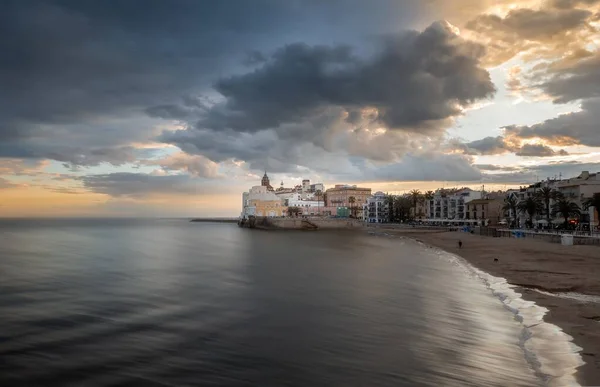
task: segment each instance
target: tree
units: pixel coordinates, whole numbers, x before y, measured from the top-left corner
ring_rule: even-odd
[[[296,216],[297,217],[300,213],[300,208],[295,206],[291,206],[293,207],[288,207],[287,212],[289,217],[292,217]]]
[[[570,217],[579,217],[581,214],[581,209],[576,203],[565,197],[561,197],[553,204],[552,208],[552,212],[554,216],[560,214],[564,219],[564,223],[565,227],[568,226],[568,221]]]
[[[434,193],[433,191],[429,190],[430,191],[426,191],[423,196],[427,200],[431,200],[433,199],[435,194]]]
[[[411,191],[410,190],[409,194],[412,201],[412,206],[414,209],[414,217],[416,217],[417,209],[417,205],[420,201],[422,196],[421,191],[417,189],[415,189]]]
[[[560,192],[556,191],[549,187],[542,187],[538,192],[537,190],[536,195],[544,204],[544,206],[547,222],[549,226],[551,223],[551,206],[550,204],[551,200],[556,199],[560,196]]]
[[[583,204],[583,209],[588,211],[590,207],[594,207],[597,211],[600,211],[600,192],[596,193],[594,193],[592,197],[585,199],[582,204]]]
[[[502,206],[503,211],[507,211],[512,214],[512,216],[516,217],[518,205],[518,202],[515,196],[509,196],[504,199],[504,203],[503,208]],[[513,220],[515,219],[510,219]]]
[[[392,223],[393,222],[397,220],[395,216],[394,209],[395,209],[394,202],[395,204],[395,199],[393,195],[386,195],[385,198],[384,205],[387,206],[388,212],[388,222]]]
[[[542,211],[543,205],[537,196],[532,196],[518,203],[517,208],[521,213],[525,213],[529,215],[529,219],[528,221],[531,227],[533,224],[533,217],[538,213]]]
[[[352,217],[356,218],[356,212],[355,207],[356,199],[354,196],[350,196],[348,199],[348,203],[350,204],[351,210],[351,215]]]

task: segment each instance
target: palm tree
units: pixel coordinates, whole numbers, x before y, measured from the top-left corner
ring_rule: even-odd
[[[413,189],[413,190],[409,192],[410,197],[412,200],[412,202],[414,210],[414,217],[416,217],[417,209],[417,205],[420,201],[422,196],[421,191],[417,189]]]
[[[532,196],[518,203],[517,208],[521,213],[525,213],[529,215],[529,219],[528,221],[531,227],[533,224],[533,218],[535,214],[541,212],[543,205],[539,199],[535,196]]]
[[[434,197],[434,192],[430,190],[424,193],[424,198],[427,200],[432,200]]]
[[[544,203],[547,223],[549,226],[551,223],[551,206],[550,204],[551,200],[557,200],[561,196],[560,192],[556,191],[549,187],[543,187],[538,191],[536,193],[537,197]]]
[[[600,211],[600,192],[597,193],[594,193],[592,197],[585,199],[583,203],[582,202],[584,211],[585,210],[589,210],[590,207],[594,207],[597,211]]]
[[[354,196],[350,196],[348,199],[348,203],[350,204],[351,209],[351,213],[352,217],[356,218],[355,212],[355,208],[354,204],[356,203],[356,199]]]
[[[401,221],[403,221],[407,220],[410,216],[410,211],[412,207],[412,201],[410,197],[405,196],[401,196],[397,198],[395,205],[397,209],[397,214]]]
[[[565,221],[564,222],[565,228],[568,224],[569,217],[581,216],[581,210],[579,206],[574,202],[567,198],[562,197],[555,202],[552,207],[552,211],[553,215],[561,214]]]
[[[299,212],[300,214],[300,209],[299,207],[291,206],[293,207],[288,207],[287,212],[289,217],[298,216]]]
[[[394,211],[395,209],[395,199],[393,195],[386,195],[385,200],[385,205],[387,205],[388,211],[388,220],[391,224],[392,223],[396,220]]]
[[[502,206],[503,211],[507,211],[511,214],[516,218],[518,203],[518,202],[515,196],[509,196],[504,199],[504,203],[503,208]]]

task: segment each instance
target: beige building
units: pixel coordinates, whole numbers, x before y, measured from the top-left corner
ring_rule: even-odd
[[[249,192],[245,192],[243,195],[243,206],[241,215],[242,219],[251,216],[280,217],[285,214],[286,208],[283,204],[281,199],[266,185],[252,187]]]
[[[475,199],[466,203],[466,210],[465,217],[469,220],[477,220],[479,225],[492,226],[498,225],[503,218],[503,201],[499,199]]]
[[[325,194],[326,200],[326,206],[333,207],[356,207],[362,209],[363,205],[367,203],[368,198],[371,197],[371,188],[361,188],[354,185],[353,186],[347,185],[335,185],[335,187],[327,190]],[[350,197],[354,197],[354,202],[352,205],[349,201]]]

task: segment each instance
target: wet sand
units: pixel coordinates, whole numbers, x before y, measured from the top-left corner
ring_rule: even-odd
[[[391,230],[385,229],[386,233],[407,236],[461,256],[478,268],[496,276],[505,278],[510,284],[517,285],[524,298],[548,309],[544,320],[560,327],[574,339],[574,343],[583,348],[581,355],[586,364],[578,369],[578,380],[584,386],[600,385],[600,246],[565,246],[537,240],[528,239],[494,238],[458,232],[438,232],[410,230]],[[591,296],[584,299],[576,299],[580,294]],[[458,239],[464,243],[461,250],[458,246]]]

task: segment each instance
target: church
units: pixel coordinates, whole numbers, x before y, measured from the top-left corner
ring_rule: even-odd
[[[281,200],[275,193],[268,176],[266,171],[259,186],[254,186],[247,192],[243,192],[243,199],[241,217],[246,219],[250,216],[279,217],[284,216],[286,209]]]

